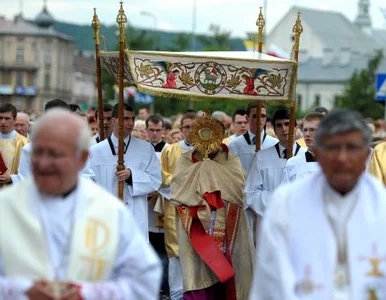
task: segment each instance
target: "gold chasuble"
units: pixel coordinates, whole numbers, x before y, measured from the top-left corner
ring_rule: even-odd
[[[0,139],[0,150],[5,162],[8,169],[9,174],[18,174],[19,163],[21,155],[21,149],[30,141],[25,137],[18,133],[17,132],[13,139],[8,139],[4,138]]]
[[[245,173],[241,166],[239,159],[229,152],[226,146],[222,145],[218,153],[208,159],[197,161],[193,155],[193,151],[184,153],[178,163],[174,174],[171,186],[171,193],[172,203],[176,206],[180,219],[178,223],[178,239],[180,250],[180,257],[183,275],[183,282],[184,292],[206,289],[220,282],[225,284],[227,293],[227,299],[248,299],[252,279],[254,260],[254,247],[246,216],[243,207],[243,191],[245,180]]]
[[[164,221],[165,241],[165,245],[167,253],[169,257],[178,257],[178,245],[176,227],[176,210],[174,206],[170,203],[169,199],[164,202]],[[183,143],[183,141],[170,145],[162,152],[160,160],[162,171],[162,183],[161,188],[170,187],[174,171],[176,167],[177,162],[180,158],[182,153],[188,150],[182,149],[180,143]]]
[[[383,182],[383,183],[386,187],[386,142],[383,142],[375,146],[371,159],[370,165],[368,171],[373,175]]]

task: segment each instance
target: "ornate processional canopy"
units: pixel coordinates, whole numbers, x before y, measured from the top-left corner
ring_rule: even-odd
[[[146,93],[168,97],[172,96],[184,99],[213,99],[234,100],[291,101],[296,82],[296,71],[297,63],[293,60],[287,60],[274,57],[255,52],[167,52],[141,51],[132,51],[126,50],[125,71],[125,85],[136,85],[139,90]],[[101,52],[101,58],[114,78],[118,80],[118,52]]]

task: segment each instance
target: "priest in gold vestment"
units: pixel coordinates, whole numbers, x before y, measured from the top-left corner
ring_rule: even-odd
[[[159,192],[164,198],[164,221],[165,243],[166,250],[169,258],[169,282],[170,296],[171,300],[178,300],[182,299],[182,289],[181,268],[179,258],[179,254],[176,227],[176,210],[170,201],[170,186],[176,165],[178,161],[183,153],[192,149],[191,142],[191,127],[196,115],[194,112],[190,112],[183,115],[181,119],[181,126],[180,130],[184,137],[182,141],[170,145],[162,152],[160,160],[162,171],[162,184]]]
[[[221,144],[224,131],[222,124],[208,117],[201,117],[195,121],[192,131],[194,149],[183,154],[177,164],[171,186],[171,194],[172,202],[177,208],[179,219],[177,223],[179,252],[183,277],[183,300],[197,300],[248,299],[252,277],[254,261],[254,250],[252,238],[243,206],[243,191],[245,180],[245,173],[238,158],[230,152],[225,144]]]
[[[386,142],[383,142],[375,146],[371,159],[370,164],[368,171],[373,175],[383,182],[383,183],[386,187]]]
[[[0,170],[0,188],[8,184],[12,183],[12,176],[18,173],[19,164],[21,153],[22,147],[28,143],[28,139],[15,131],[14,128],[17,112],[16,108],[12,104],[8,103],[5,103],[0,106],[0,151],[5,164],[8,170],[2,174]]]

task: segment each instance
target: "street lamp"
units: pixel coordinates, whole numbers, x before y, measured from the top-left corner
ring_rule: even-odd
[[[158,27],[158,21],[156,15],[147,11],[141,11],[140,13],[141,15],[151,17],[153,20],[153,25],[154,37],[154,41],[153,50],[156,50],[157,46],[157,38],[156,31]]]

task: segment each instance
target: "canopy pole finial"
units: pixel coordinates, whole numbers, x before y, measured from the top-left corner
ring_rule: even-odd
[[[119,78],[118,83],[119,87],[118,110],[118,154],[117,171],[125,170],[124,159],[124,121],[124,65],[125,61],[124,57],[125,43],[125,25],[127,22],[127,18],[124,11],[123,6],[123,1],[120,1],[120,8],[116,20],[119,26]],[[122,181],[118,181],[118,197],[123,201],[124,182]]]
[[[101,70],[100,47],[100,37],[99,33],[101,25],[98,16],[96,12],[96,8],[93,8],[94,12],[93,19],[91,25],[94,31],[95,48],[96,68],[97,90],[98,113],[98,117],[99,135],[100,141],[104,140],[104,136],[103,123],[104,122],[103,117],[103,108],[102,93],[101,74]]]
[[[261,148],[261,132],[263,128],[261,123],[262,105],[261,101],[257,101],[256,110],[256,116],[257,120],[256,127],[256,139],[255,152],[259,151]],[[263,32],[265,24],[265,22],[263,14],[263,9],[264,8],[260,7],[260,11],[256,23],[257,28],[258,26],[257,42],[258,40],[258,50],[260,56],[263,51]]]
[[[301,16],[300,11],[297,16],[297,19],[293,27],[292,31],[294,35],[294,44],[292,49],[291,58],[296,61],[295,72],[295,78],[297,78],[298,63],[299,57],[300,40],[300,36],[303,31],[303,27],[301,21]],[[292,99],[290,109],[290,119],[289,136],[287,153],[287,157],[290,158],[293,156],[293,148],[295,136],[295,129],[296,107],[297,96],[296,89],[296,80],[295,83],[295,91],[293,94],[294,99]]]

